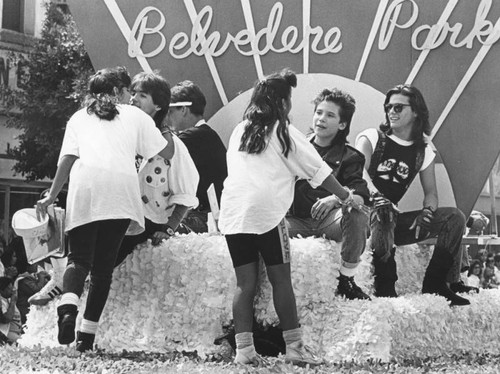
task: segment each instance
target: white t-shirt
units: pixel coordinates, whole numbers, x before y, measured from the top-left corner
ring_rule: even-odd
[[[174,205],[183,205],[190,208],[195,208],[199,205],[196,193],[199,181],[199,174],[186,146],[176,135],[172,135],[175,148],[175,153],[171,160],[169,161],[158,155],[148,160],[144,158],[139,173],[140,185],[145,217],[156,223],[162,224],[167,223],[174,209]]]
[[[151,117],[138,108],[128,105],[118,105],[119,114],[111,121],[101,120],[97,116],[88,114],[86,108],[81,109],[72,116],[67,125],[61,150],[59,160],[65,155],[74,155],[78,157],[71,169],[67,201],[66,224],[65,230],[68,231],[75,227],[99,220],[120,219],[128,218],[136,222],[139,229],[128,233],[133,234],[140,233],[144,227],[144,218],[135,161],[136,153],[148,159],[160,152],[167,144]]]
[[[473,274],[471,274],[467,279],[467,286],[479,288],[480,286],[480,278],[477,276]]]
[[[379,134],[377,128],[370,128],[363,131],[357,135],[355,142],[356,145],[360,137],[365,136],[370,142],[372,146],[372,150],[374,151],[379,138]],[[425,148],[424,159],[422,166],[419,172],[425,170],[431,163],[435,159],[435,154],[431,147],[429,143],[427,143]],[[411,146],[413,143],[413,141],[404,140],[392,134],[387,136],[389,138],[398,144],[402,146]]]
[[[227,154],[228,176],[224,183],[224,188],[222,194],[219,227],[223,234],[249,233],[262,234],[276,227],[284,217],[293,200],[295,179],[307,179],[313,188],[319,187],[332,172],[330,168],[322,159],[312,145],[301,132],[292,125],[288,126],[292,147],[287,157],[284,156],[276,132],[276,124],[264,152],[257,154],[251,154],[238,150],[246,121],[244,121],[236,126],[230,138]]]

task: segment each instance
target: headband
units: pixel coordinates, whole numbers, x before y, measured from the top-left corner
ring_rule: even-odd
[[[192,102],[190,101],[183,101],[185,102],[180,102],[170,103],[169,107],[176,107],[187,106],[191,106],[192,104]]]

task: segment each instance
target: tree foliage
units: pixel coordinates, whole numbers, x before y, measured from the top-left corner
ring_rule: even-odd
[[[55,5],[49,2],[46,9],[46,17],[40,38],[35,42],[35,46],[25,60],[22,55],[16,57],[17,66],[23,60],[23,68],[20,72],[23,83],[21,89],[9,91],[8,110],[10,114],[7,124],[22,130],[19,138],[19,144],[9,151],[16,161],[14,171],[21,174],[28,180],[42,179],[46,177],[53,178],[66,124],[69,118],[79,107],[85,93],[88,79],[94,71],[89,57],[71,15],[65,14]]]

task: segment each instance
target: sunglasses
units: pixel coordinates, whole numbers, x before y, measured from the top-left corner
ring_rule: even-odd
[[[385,104],[384,107],[386,113],[390,112],[391,109],[394,109],[394,112],[397,113],[401,113],[404,107],[407,106],[412,106],[409,104],[404,104],[398,103],[396,104]]]

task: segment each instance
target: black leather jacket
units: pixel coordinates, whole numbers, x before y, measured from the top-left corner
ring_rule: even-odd
[[[369,204],[369,200],[370,196],[366,181],[363,178],[363,171],[365,159],[363,154],[351,146],[346,144],[334,144],[328,152],[323,156],[323,160],[332,168],[333,174],[342,185],[354,190],[354,194],[363,197],[365,204]],[[298,180],[295,186],[295,194],[293,203],[289,214],[302,218],[311,218],[310,213],[312,206],[317,200],[317,198],[322,198],[331,195],[327,190],[321,187],[313,189],[307,181],[303,180]],[[313,136],[311,143],[315,140]]]

